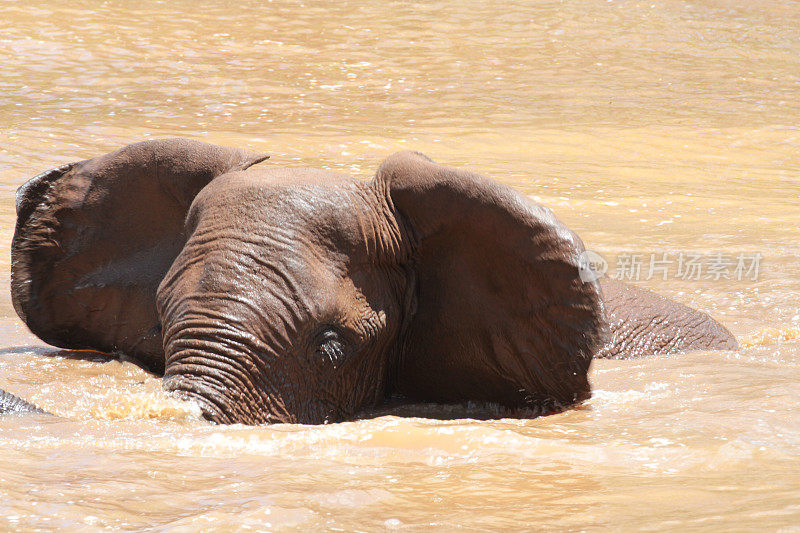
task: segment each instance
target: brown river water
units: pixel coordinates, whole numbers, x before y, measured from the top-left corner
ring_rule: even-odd
[[[800,530],[800,199],[800,4],[790,1],[530,1],[388,2],[136,1],[17,2],[0,0],[0,249],[0,386],[64,417],[6,417],[0,420],[0,530],[247,530],[251,529],[356,530]],[[383,158],[402,148],[420,149],[438,161],[491,175],[549,206],[608,262],[610,275],[634,275],[639,284],[711,313],[735,334],[743,347],[737,352],[703,352],[630,361],[595,361],[590,372],[595,396],[578,409],[539,419],[490,419],[491,407],[413,407],[358,421],[323,426],[221,427],[202,422],[194,409],[162,394],[159,379],[128,363],[98,360],[49,348],[30,334],[15,315],[8,295],[9,247],[14,225],[14,190],[32,175],[63,163],[102,154],[132,141],[179,135],[272,153],[272,164],[317,166],[369,178]],[[641,260],[641,273],[624,268]],[[654,256],[664,268],[649,272]],[[691,257],[702,271],[687,269]]]

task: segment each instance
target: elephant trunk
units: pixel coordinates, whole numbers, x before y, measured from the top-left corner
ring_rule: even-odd
[[[192,402],[199,406],[204,419],[219,424],[225,424],[233,422],[228,418],[226,406],[217,404],[219,403],[214,399],[220,397],[219,392],[212,388],[206,385],[200,380],[178,375],[174,375],[164,378],[163,383],[164,390],[172,394],[179,399]]]
[[[0,389],[0,415],[11,413],[32,413],[49,414],[49,413],[22,399]]]
[[[230,344],[234,342],[230,335],[212,335],[206,332],[204,338],[189,332],[189,336],[173,337],[167,344],[167,360],[163,383],[163,388],[177,397],[198,404],[205,419],[220,424],[244,423],[253,424],[275,421],[260,393],[265,385],[259,381],[255,363],[239,342],[240,352],[232,352]]]

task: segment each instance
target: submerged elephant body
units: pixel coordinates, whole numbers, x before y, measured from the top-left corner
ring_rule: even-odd
[[[267,157],[187,140],[174,139],[133,144],[108,155],[54,169],[31,180],[18,193],[18,220],[12,248],[12,296],[15,309],[36,335],[56,346],[120,352],[165,375],[164,387],[199,403],[208,419],[228,423],[300,422],[313,423],[342,420],[395,394],[417,401],[485,401],[550,413],[590,397],[587,372],[593,355],[621,357],[697,348],[733,348],[733,336],[705,315],[665,299],[644,299],[637,313],[629,303],[643,292],[623,285],[580,281],[578,260],[584,244],[548,210],[507,187],[482,176],[438,165],[418,152],[401,152],[385,160],[370,183],[336,173],[304,168],[252,168]],[[718,327],[719,337],[706,344],[692,332],[702,316]],[[605,304],[613,328],[609,333]]]
[[[605,308],[611,337],[596,354],[595,358],[609,358],[624,359],[644,356],[677,353],[695,350],[735,350],[739,346],[734,336],[724,327],[707,314],[646,290],[611,279],[603,278],[599,281],[603,291]]]

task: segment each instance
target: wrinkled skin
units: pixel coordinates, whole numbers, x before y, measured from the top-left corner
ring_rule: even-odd
[[[385,160],[370,183],[320,169],[251,167],[266,157],[179,138],[133,144],[108,155],[54,169],[31,180],[18,192],[18,221],[12,248],[12,297],[15,309],[36,335],[56,346],[119,352],[164,375],[164,388],[199,403],[208,419],[221,423],[324,422],[344,420],[390,396],[437,402],[486,401],[542,413],[557,411],[589,397],[588,368],[593,355],[621,357],[698,348],[735,347],[706,337],[706,332],[728,333],[706,315],[638,289],[579,280],[578,257],[584,249],[580,239],[543,207],[503,185],[482,176],[436,164],[421,153],[401,152]],[[603,292],[613,328],[608,330]]]
[[[739,344],[731,333],[707,314],[643,289],[628,285],[612,279],[603,278],[599,281],[603,291],[605,307],[611,333],[609,341],[596,353],[594,357],[623,359],[653,355],[677,353],[695,350],[736,350]]]
[[[364,405],[374,405],[383,397],[390,353],[398,335],[406,296],[407,274],[397,260],[397,223],[375,214],[385,207],[371,189],[337,174],[309,169],[269,169],[224,175],[207,186],[195,200],[188,218],[188,240],[158,289],[158,311],[163,320],[166,357],[165,387],[196,398],[216,420],[224,422],[290,420],[317,422],[347,418]],[[231,217],[232,206],[242,206],[242,211]]]

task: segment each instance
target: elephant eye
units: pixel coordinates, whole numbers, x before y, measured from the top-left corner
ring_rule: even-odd
[[[334,327],[326,327],[319,335],[317,344],[316,353],[322,362],[337,368],[344,358],[344,352],[345,344],[339,332]]]

